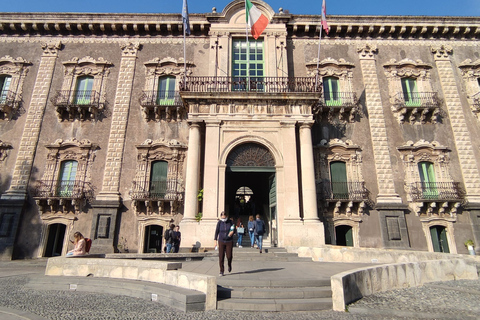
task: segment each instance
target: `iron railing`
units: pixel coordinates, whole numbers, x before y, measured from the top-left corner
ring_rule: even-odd
[[[140,105],[144,107],[168,106],[182,106],[183,103],[178,91],[171,90],[167,91],[143,91],[143,92],[139,100]]]
[[[398,93],[394,96],[394,103],[397,108],[411,107],[414,108],[438,108],[440,104],[438,97],[436,92],[429,92],[407,93],[402,92]]]
[[[332,182],[328,180],[325,180],[317,183],[317,189],[319,193],[320,198],[327,200],[344,200],[357,201],[368,200],[369,192],[366,188],[364,182]]]
[[[132,200],[176,200],[180,199],[180,192],[177,191],[179,184],[178,180],[174,179],[169,179],[165,181],[134,181],[130,193]]]
[[[475,110],[477,110],[477,112],[480,112],[480,92],[476,94],[472,96],[471,96]]]
[[[320,104],[323,106],[335,108],[335,107],[342,108],[349,107],[353,107],[357,105],[357,100],[355,92],[324,92],[320,101]]]
[[[13,107],[13,106],[17,100],[17,96],[15,92],[6,90],[2,90],[4,91],[0,91],[0,106],[8,106]]]
[[[32,195],[34,198],[45,199],[61,198],[70,199],[92,199],[94,196],[94,190],[91,184],[87,182],[81,181],[59,180],[39,180],[35,185],[32,190]]]
[[[458,182],[416,182],[407,185],[410,192],[410,195],[413,201],[422,201],[441,200],[445,201],[452,200],[462,200],[464,197],[463,191],[462,191]]]
[[[244,91],[251,92],[276,93],[301,93],[322,92],[322,83],[314,77],[229,77],[223,76],[219,77],[209,76],[192,76],[186,78],[186,82],[181,84],[181,91],[200,92],[240,92]]]
[[[96,106],[98,107],[100,102],[100,97],[99,93],[94,90],[66,90],[62,91],[57,91],[56,95],[53,97],[52,102],[55,106],[74,106],[78,107],[85,106],[85,107]]]

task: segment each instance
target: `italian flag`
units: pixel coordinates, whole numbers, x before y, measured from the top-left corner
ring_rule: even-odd
[[[269,22],[267,18],[256,6],[252,4],[250,0],[246,0],[246,20],[248,25],[251,30],[251,33],[254,39],[258,39],[258,38],[265,29]]]

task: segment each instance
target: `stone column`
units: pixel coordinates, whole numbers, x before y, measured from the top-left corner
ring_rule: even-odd
[[[453,52],[451,46],[443,46],[431,48],[436,64],[444,97],[445,103],[453,133],[454,140],[458,154],[461,170],[466,191],[466,196],[469,206],[480,206],[480,187],[478,179],[480,174],[476,158],[474,153],[473,146],[464,113],[462,107],[461,94],[458,89],[452,64],[450,60],[450,56]]]
[[[120,197],[119,189],[127,125],[134,78],[137,53],[140,47],[140,43],[126,43],[121,45],[122,55],[112,116],[112,120],[108,145],[102,189],[95,199],[105,201],[118,201]]]
[[[219,153],[220,131],[220,121],[216,120],[214,121],[206,121],[205,124],[206,127],[205,132],[205,152],[204,175],[204,180],[203,187],[204,191],[203,206],[203,219],[209,219],[216,220],[218,216],[219,204]]]
[[[189,135],[187,159],[185,190],[185,203],[184,216],[182,222],[195,220],[195,216],[197,212],[198,204],[197,194],[199,190],[200,158],[201,147],[200,130],[200,124],[196,122],[190,124]]]
[[[317,209],[316,188],[315,180],[314,163],[313,149],[311,133],[311,128],[313,121],[309,122],[305,122],[301,123],[299,132],[300,138],[300,155],[301,167],[302,189],[303,211],[303,215],[304,221],[314,220],[315,221],[319,221]]]
[[[365,87],[365,98],[366,106],[368,110],[374,160],[376,169],[379,194],[377,196],[377,204],[401,204],[402,200],[395,191],[393,174],[393,170],[391,165],[386,124],[385,121],[380,89],[376,67],[375,55],[378,51],[375,45],[366,44],[357,48]]]

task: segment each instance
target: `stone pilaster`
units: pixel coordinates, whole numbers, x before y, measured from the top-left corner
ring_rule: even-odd
[[[313,149],[311,133],[311,127],[314,121],[300,124],[299,134],[300,138],[300,156],[301,166],[302,188],[303,215],[304,221],[319,221],[317,209],[316,192],[315,175],[314,168]]]
[[[205,121],[205,150],[204,173],[204,180],[203,187],[204,191],[203,204],[203,219],[209,219],[216,220],[219,214],[219,199],[218,195],[219,185],[219,153],[220,131],[220,121],[217,120],[213,121]]]
[[[375,55],[378,51],[376,46],[366,44],[357,48],[359,56],[365,89],[365,98],[366,106],[368,110],[374,160],[377,174],[377,180],[379,193],[376,200],[378,204],[401,204],[402,200],[395,191],[393,173],[391,165],[386,126],[379,82],[377,73]]]
[[[466,199],[470,205],[480,206],[480,187],[478,179],[480,175],[478,164],[473,151],[472,143],[466,120],[464,115],[460,98],[461,94],[458,90],[452,64],[450,60],[450,56],[453,52],[451,46],[442,46],[438,47],[432,47],[431,50],[434,55],[446,106],[460,163],[460,166],[466,191]]]
[[[113,109],[112,120],[106,159],[102,190],[97,197],[97,200],[117,201],[120,197],[119,190],[122,163],[127,125],[131,99],[137,54],[141,44],[135,43],[127,43],[121,45],[122,55]]]

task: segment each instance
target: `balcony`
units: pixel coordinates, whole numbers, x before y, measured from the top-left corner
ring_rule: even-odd
[[[83,120],[91,119],[92,120],[96,120],[104,108],[104,104],[100,102],[100,94],[94,90],[72,90],[68,91],[58,91],[50,101],[55,105],[59,121],[67,120],[72,121],[76,119]]]
[[[359,110],[358,105],[358,100],[355,93],[351,92],[324,92],[318,104],[314,109],[314,113],[318,121],[326,117],[330,122],[333,121],[334,116],[338,116],[339,120],[342,122],[353,122]]]
[[[153,120],[157,121],[164,120],[168,121],[177,120],[181,120],[185,118],[186,113],[183,102],[178,91],[143,91],[139,101],[143,111],[145,120]]]
[[[1,91],[0,94],[0,116],[1,118],[10,120],[14,117],[18,110],[19,110],[20,104],[22,100],[21,96],[16,94],[16,92],[12,91]]]
[[[477,114],[479,114],[480,112],[480,92],[476,94],[472,96],[471,95],[473,107],[473,112]]]
[[[369,205],[373,205],[369,197],[369,192],[366,188],[364,182],[332,182],[328,180],[317,182],[317,192],[319,199],[326,202],[325,206],[328,208],[330,204],[334,204],[333,212],[327,209],[327,216],[333,214],[333,219],[352,219],[356,221],[361,221],[360,215],[363,215],[364,209]]]
[[[65,212],[74,209],[74,212],[80,212],[83,208],[87,201],[94,199],[94,191],[93,186],[89,183],[81,181],[47,180],[41,180],[36,182],[32,189],[32,195],[40,209],[41,213],[44,213],[49,207],[52,212],[57,211],[61,211]]]
[[[457,210],[463,203],[465,196],[458,182],[433,182],[429,183],[421,182],[406,184],[408,194],[411,199],[414,210],[417,216],[426,216],[428,219],[441,217],[451,219],[455,222]]]
[[[169,179],[166,181],[134,181],[130,192],[129,193],[133,201],[134,209],[137,214],[163,214],[167,213],[172,214],[177,208],[180,202],[183,201],[183,192],[181,183],[176,179]]]
[[[411,93],[408,95],[402,92],[396,94],[393,98],[393,109],[401,123],[407,121],[411,123],[419,122],[423,124],[429,121],[433,123],[437,123],[438,119],[437,119],[440,114],[440,101],[437,96],[437,92],[429,92]]]

